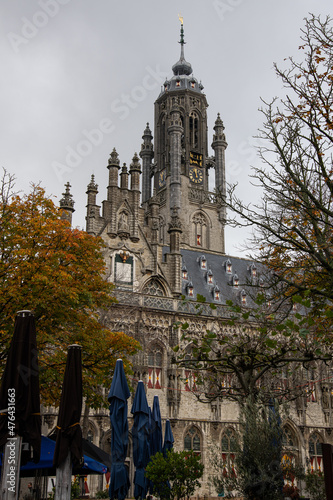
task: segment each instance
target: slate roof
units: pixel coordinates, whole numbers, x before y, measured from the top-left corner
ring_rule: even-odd
[[[202,295],[209,302],[220,304],[226,304],[226,300],[231,300],[235,303],[241,303],[241,299],[242,293],[246,292],[246,302],[249,306],[251,301],[250,295],[253,291],[253,286],[258,286],[260,281],[264,279],[264,270],[263,266],[248,259],[224,255],[213,254],[205,251],[201,251],[181,249],[182,259],[182,266],[187,272],[187,279],[182,279],[182,291],[183,295],[192,300],[196,300],[198,294]],[[218,287],[220,294],[219,300],[214,300],[214,287]],[[188,287],[190,283],[193,285],[193,298],[188,295]],[[212,274],[212,284],[208,284],[208,275]],[[205,268],[202,267],[202,258],[206,258],[206,263]],[[163,254],[170,252],[168,247],[164,247]]]

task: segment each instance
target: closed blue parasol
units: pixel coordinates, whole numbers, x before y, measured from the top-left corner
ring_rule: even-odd
[[[144,388],[143,382],[139,380],[137,387],[131,411],[134,418],[134,424],[132,428],[133,452],[133,460],[136,468],[134,482],[135,486],[134,495],[136,499],[142,499],[146,497],[148,487],[148,483],[145,477],[145,468],[149,459],[149,409]]]
[[[122,359],[117,359],[116,366],[108,398],[110,405],[110,418],[112,430],[111,433],[111,458],[112,462],[111,469],[109,493],[111,500],[115,498],[119,500],[124,500],[127,495],[130,486],[127,469],[124,463],[127,455],[128,441],[128,426],[127,413],[128,407],[127,403],[130,393],[124,371]]]
[[[163,448],[163,455],[166,456],[167,452],[173,448],[174,439],[173,436],[170,423],[170,419],[169,421],[167,418],[165,428],[165,432]]]
[[[150,441],[151,445],[150,450],[150,456],[154,455],[158,452],[162,452],[162,426],[160,409],[158,396],[154,396],[153,404],[152,417],[154,421],[154,427]]]

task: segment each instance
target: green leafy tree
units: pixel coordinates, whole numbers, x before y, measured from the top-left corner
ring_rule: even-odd
[[[165,458],[160,452],[152,457],[146,468],[146,477],[153,482],[154,491],[160,498],[167,499],[188,499],[193,495],[195,491],[201,484],[199,480],[203,474],[204,467],[199,456],[192,451],[186,451],[178,452],[170,450]]]
[[[243,283],[249,287],[251,296],[248,307],[241,307],[230,304],[232,317],[228,326],[221,321],[217,328],[198,335],[190,331],[188,323],[182,325],[183,334],[177,356],[179,363],[196,373],[197,397],[204,401],[227,398],[238,401],[243,412],[249,397],[256,404],[267,403],[272,396],[276,399],[304,397],[308,388],[302,377],[301,367],[309,368],[316,359],[330,365],[332,359],[333,277],[333,185],[332,181],[333,125],[333,33],[331,17],[323,19],[310,14],[301,35],[300,59],[289,58],[286,69],[274,67],[286,90],[286,96],[263,105],[264,124],[259,133],[261,138],[259,152],[261,164],[253,169],[253,176],[262,193],[262,201],[255,205],[245,205],[236,194],[236,186],[229,186],[226,204],[234,212],[228,223],[240,226],[253,226],[254,232],[247,245],[251,250],[251,256],[261,268],[262,282]],[[256,455],[249,455],[249,466],[255,463]],[[282,375],[289,384],[287,388],[282,382]],[[265,469],[267,477],[272,471]],[[245,424],[244,443],[247,436]],[[262,473],[262,485],[266,481]]]
[[[83,390],[87,406],[97,408],[107,403],[98,387],[108,385],[117,358],[122,357],[126,370],[130,369],[129,357],[138,350],[139,344],[132,338],[120,332],[112,332],[99,321],[100,311],[111,308],[115,302],[113,295],[113,285],[104,280],[104,243],[100,238],[94,237],[81,230],[71,228],[69,223],[61,218],[61,212],[40,186],[33,185],[30,193],[21,195],[14,194],[14,179],[5,172],[0,186],[0,332],[1,336],[0,353],[0,374],[3,369],[12,337],[16,311],[30,309],[35,313],[42,404],[58,406],[66,362],[67,347],[72,344],[82,345]]]
[[[196,387],[195,394],[201,402],[210,402],[219,398],[237,401],[241,405],[249,398],[257,402],[268,403],[272,397],[277,401],[299,398],[307,389],[307,384],[302,381],[301,366],[310,366],[316,359],[329,363],[332,357],[330,342],[324,343],[312,329],[313,321],[308,315],[295,312],[288,316],[280,310],[274,312],[260,289],[250,307],[237,306],[228,301],[230,312],[230,320],[220,324],[220,328],[194,333],[187,322],[181,324],[182,334],[180,344],[175,347],[176,354],[175,361],[196,374]],[[301,300],[303,310],[309,303]],[[289,380],[281,382],[288,375]],[[204,298],[199,296],[199,300],[204,301]],[[200,307],[197,314],[200,315]]]
[[[326,494],[325,485],[324,474],[320,471],[313,471],[307,470],[303,478],[305,482],[305,488],[307,492],[311,495],[312,500],[320,500],[324,499]]]
[[[224,492],[225,496],[244,495],[247,500],[279,500],[283,498],[282,492],[283,484],[283,470],[281,465],[282,449],[282,431],[278,412],[275,406],[266,407],[248,399],[241,408],[240,417],[240,427],[242,431],[242,438],[235,442],[234,459],[234,470],[231,470],[223,460],[220,452],[214,451],[210,460],[211,466],[210,480],[218,493]]]

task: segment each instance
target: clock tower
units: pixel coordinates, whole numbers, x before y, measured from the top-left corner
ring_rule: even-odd
[[[180,59],[172,66],[173,76],[165,81],[155,104],[154,153],[152,154],[152,145],[147,143],[147,138],[152,139],[150,130],[146,129],[143,137],[144,141],[140,155],[143,160],[143,203],[148,218],[150,211],[150,200],[153,194],[159,205],[160,243],[172,246],[174,221],[177,217],[177,230],[180,247],[207,251],[224,252],[224,237],[225,209],[223,205],[225,194],[225,150],[227,146],[223,124],[219,114],[215,123],[212,147],[215,153],[213,157],[208,154],[207,114],[208,103],[201,83],[194,77],[191,64],[186,61],[184,54],[184,28],[182,22],[180,33]],[[209,185],[209,173],[214,170],[215,185]],[[170,226],[169,231],[163,230]],[[154,156],[155,163],[151,162]]]

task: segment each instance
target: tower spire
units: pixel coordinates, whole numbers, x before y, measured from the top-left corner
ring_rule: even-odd
[[[180,13],[178,16],[181,23],[180,36],[180,42],[179,42],[181,45],[181,55],[180,60],[185,60],[184,53],[184,46],[186,42],[184,40],[184,31],[183,18]]]
[[[186,42],[184,40],[184,32],[183,17],[179,14],[178,16],[181,23],[180,34],[180,40],[179,42],[181,46],[181,52],[179,61],[175,64],[172,68],[174,75],[191,75],[192,71],[193,71],[190,63],[185,60],[184,51],[184,46]]]

